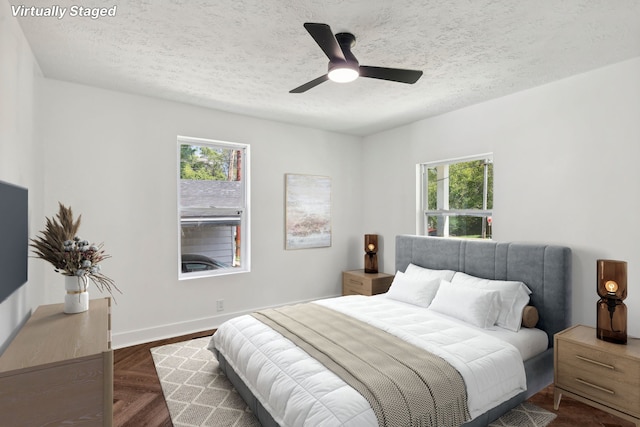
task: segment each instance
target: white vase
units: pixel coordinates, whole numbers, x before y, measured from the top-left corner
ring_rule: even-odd
[[[84,278],[77,276],[65,276],[65,288],[66,292],[64,302],[64,313],[71,314],[84,312],[88,310],[89,306],[88,283]]]

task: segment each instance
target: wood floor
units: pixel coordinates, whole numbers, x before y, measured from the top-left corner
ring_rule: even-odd
[[[215,331],[211,330],[198,333],[153,342],[114,350],[114,426],[139,427],[145,426],[154,427],[173,427],[150,352],[151,348],[167,344],[210,335]]]
[[[215,331],[211,330],[135,346],[114,350],[114,426],[140,427],[144,426],[157,427],[172,427],[169,414],[149,349],[157,346],[210,335]],[[567,397],[563,397],[558,411],[553,411],[553,386],[550,386],[531,398],[529,402],[558,414],[557,418],[551,423],[549,427],[634,427],[633,423],[624,420],[583,404]]]

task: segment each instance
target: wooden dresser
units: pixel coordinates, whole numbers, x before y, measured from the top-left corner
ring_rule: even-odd
[[[633,422],[640,427],[640,339],[630,337],[626,345],[610,343],[596,338],[596,329],[578,324],[555,335],[554,340],[554,384],[554,409],[558,409],[562,395],[566,395],[577,400]]]
[[[358,270],[344,271],[342,285],[343,295],[365,295],[369,296],[387,292],[395,276],[384,273],[364,273],[364,269]]]
[[[110,298],[90,300],[89,311],[76,314],[63,314],[63,304],[43,305],[36,310],[0,358],[0,425],[25,427],[30,426],[55,425],[111,426],[113,419],[113,352],[111,347]]]

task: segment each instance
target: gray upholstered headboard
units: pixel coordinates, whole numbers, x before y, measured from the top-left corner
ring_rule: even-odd
[[[540,317],[537,327],[548,333],[549,345],[553,346],[553,335],[571,325],[571,250],[567,247],[550,245],[519,243],[504,243],[482,240],[456,239],[407,235],[398,235],[396,239],[396,271],[404,271],[409,263],[432,269],[446,269],[464,272],[471,275],[489,279],[522,281],[532,290],[531,303],[537,308]]]

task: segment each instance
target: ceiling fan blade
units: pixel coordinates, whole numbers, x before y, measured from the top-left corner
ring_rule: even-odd
[[[365,66],[359,66],[360,71],[359,75],[362,77],[366,77],[399,82],[411,84],[415,83],[422,75],[423,71],[392,68]]]
[[[346,61],[344,54],[335,37],[329,25],[318,23],[304,23],[305,28],[331,61],[339,60]]]
[[[305,92],[310,89],[322,83],[327,80],[328,80],[328,75],[326,74],[324,75],[319,77],[300,86],[290,91],[289,93],[300,93]]]

